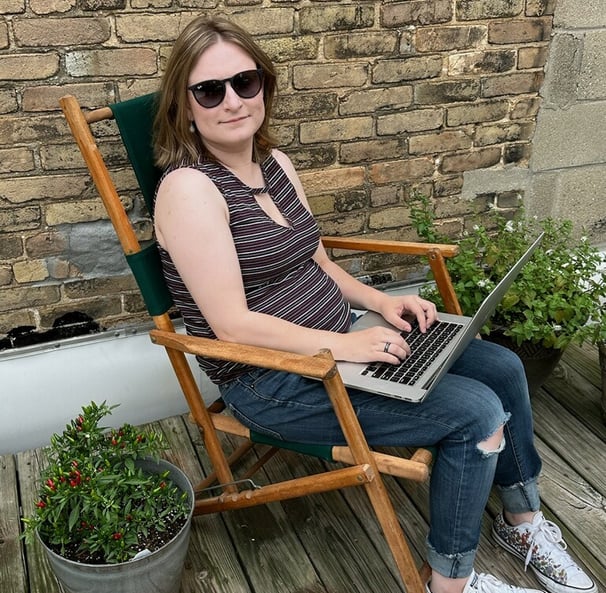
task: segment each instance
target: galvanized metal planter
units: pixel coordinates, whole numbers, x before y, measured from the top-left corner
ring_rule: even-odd
[[[179,468],[164,460],[157,461],[147,460],[139,463],[145,472],[156,473],[169,471],[169,476],[176,486],[188,494],[191,506],[189,516],[181,531],[163,547],[148,555],[131,561],[115,564],[85,564],[66,559],[49,549],[39,537],[50,565],[65,593],[179,593],[184,562],[188,548],[194,500],[193,489],[187,477]]]

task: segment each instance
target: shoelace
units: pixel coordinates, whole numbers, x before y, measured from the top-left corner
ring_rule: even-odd
[[[567,545],[563,539],[560,528],[553,522],[544,519],[536,526],[532,526],[528,529],[530,534],[529,545],[525,560],[525,570],[531,561],[534,551],[541,548],[541,543],[545,542],[549,548],[547,553],[556,565],[565,571],[572,567],[577,568],[575,563],[566,551]]]
[[[498,591],[502,592],[507,591],[513,593],[524,591],[522,589],[506,584],[489,574],[481,573],[476,573],[476,578],[472,585],[473,589],[479,593],[494,593]]]

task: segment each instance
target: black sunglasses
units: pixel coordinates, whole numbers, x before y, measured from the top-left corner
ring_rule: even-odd
[[[240,72],[229,78],[221,80],[209,80],[197,83],[187,87],[192,93],[197,103],[204,108],[212,108],[218,106],[224,99],[226,92],[226,83],[229,82],[233,90],[239,97],[247,99],[255,97],[260,91],[262,87],[263,75],[263,70],[260,68]]]

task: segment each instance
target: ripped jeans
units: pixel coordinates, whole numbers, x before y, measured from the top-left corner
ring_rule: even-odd
[[[449,578],[466,577],[471,573],[478,544],[483,513],[492,485],[496,487],[505,509],[514,513],[539,510],[537,482],[541,463],[533,442],[532,415],[524,371],[519,358],[509,350],[487,341],[474,340],[423,403],[412,403],[349,389],[351,400],[370,446],[436,446],[437,452],[430,481],[430,524],[427,559],[432,569]],[[316,381],[283,372],[256,370],[220,387],[223,399],[234,415],[250,428],[276,438],[304,443],[344,445],[344,438],[322,384]],[[504,444],[493,451],[479,445],[504,424]]]

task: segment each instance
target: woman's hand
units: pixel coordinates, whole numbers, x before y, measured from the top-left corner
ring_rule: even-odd
[[[402,333],[411,331],[411,324],[402,316],[415,317],[418,321],[420,330],[424,333],[430,325],[437,320],[437,311],[434,304],[415,295],[392,296],[382,293],[376,309],[392,327],[377,326],[344,334],[337,334],[339,343],[332,346],[333,355],[338,359],[354,362],[384,362],[396,364],[404,360],[412,352]]]
[[[437,320],[438,316],[436,307],[433,303],[422,298],[416,295],[411,295],[393,296],[385,295],[385,299],[380,304],[380,308],[376,311],[381,314],[387,322],[393,325],[400,330],[407,332],[411,330],[411,325],[404,317],[413,317],[417,319],[420,331],[423,333]]]
[[[395,364],[399,363],[410,354],[410,348],[398,330],[386,327],[377,326],[340,335],[341,343],[339,348],[332,351],[336,359],[352,362],[385,362]]]

